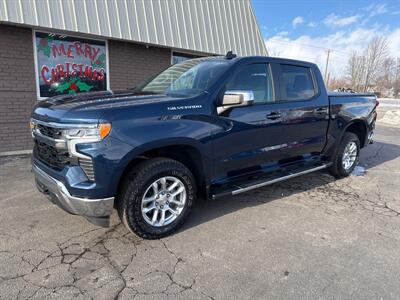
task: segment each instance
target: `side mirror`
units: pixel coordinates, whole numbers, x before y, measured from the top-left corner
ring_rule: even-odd
[[[251,105],[254,101],[254,95],[253,91],[249,90],[227,90],[224,95],[223,98],[221,106],[217,108],[219,114],[226,110],[232,107]]]
[[[243,94],[231,94],[225,93],[222,102],[222,106],[237,105],[241,104],[245,101],[244,100]]]

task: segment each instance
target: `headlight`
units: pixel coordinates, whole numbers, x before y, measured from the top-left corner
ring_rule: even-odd
[[[96,141],[100,141],[104,139],[110,133],[111,129],[111,124],[109,123],[101,123],[103,124],[99,124],[96,128],[72,128],[63,130],[62,135],[68,140],[78,139]]]
[[[36,129],[36,125],[31,118],[29,125],[32,137],[34,138],[34,130]]]
[[[34,130],[36,125],[31,118],[29,125],[30,129],[33,130]]]

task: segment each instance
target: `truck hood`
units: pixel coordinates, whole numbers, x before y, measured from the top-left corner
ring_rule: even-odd
[[[127,108],[136,106],[176,100],[182,98],[176,98],[163,95],[138,95],[131,91],[122,91],[118,92],[108,91],[98,92],[84,93],[73,95],[66,95],[56,96],[39,102],[35,107],[32,114],[33,118],[47,122],[77,123],[77,121],[81,123],[90,123],[97,122],[106,111],[110,109],[117,109],[122,107]]]

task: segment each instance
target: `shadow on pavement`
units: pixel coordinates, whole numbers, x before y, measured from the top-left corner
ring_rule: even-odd
[[[191,214],[187,220],[184,226],[180,231],[183,231],[244,208],[251,207],[271,202],[286,197],[322,186],[341,179],[336,179],[326,171],[319,171],[317,172],[301,176],[286,181],[250,191],[239,195],[226,197],[212,201],[213,200],[198,199],[194,206]],[[358,165],[365,166],[367,170],[393,160],[400,156],[400,146],[381,142],[376,142],[361,150],[360,159]]]
[[[391,144],[382,142],[374,142],[374,143],[363,149],[361,151],[359,162],[359,164],[364,166],[368,169],[378,166],[389,161],[392,161],[400,156],[400,146],[395,144]]]

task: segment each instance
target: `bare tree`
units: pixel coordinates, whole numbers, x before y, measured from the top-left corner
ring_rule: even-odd
[[[333,91],[341,89],[345,89],[349,88],[348,81],[343,77],[338,77],[340,78],[335,78],[329,79],[328,84],[328,88],[329,90]]]
[[[369,44],[365,52],[365,74],[363,90],[365,92],[371,87],[371,83],[376,79],[379,72],[380,67],[383,63],[388,57],[388,46],[387,37],[379,36],[374,38]]]
[[[365,81],[365,62],[366,60],[364,56],[360,55],[356,52],[353,52],[348,61],[347,69],[346,72],[350,80],[350,85],[353,90],[358,91],[358,92],[362,90],[363,85]]]
[[[400,97],[400,57],[394,58],[389,53],[387,37],[378,36],[373,38],[366,48],[361,53],[353,52],[350,56],[346,68],[346,74],[349,86],[354,90],[358,92],[365,92],[373,88],[375,92],[379,92],[386,97]]]
[[[395,58],[391,57],[389,57],[384,60],[382,64],[379,68],[379,75],[377,75],[377,77],[375,81],[375,85],[381,90],[387,90],[385,91],[391,90],[393,91],[395,81],[396,73],[395,75],[396,69],[396,63]]]
[[[393,90],[395,98],[400,96],[400,60],[399,56],[396,60],[395,67],[394,75]]]

